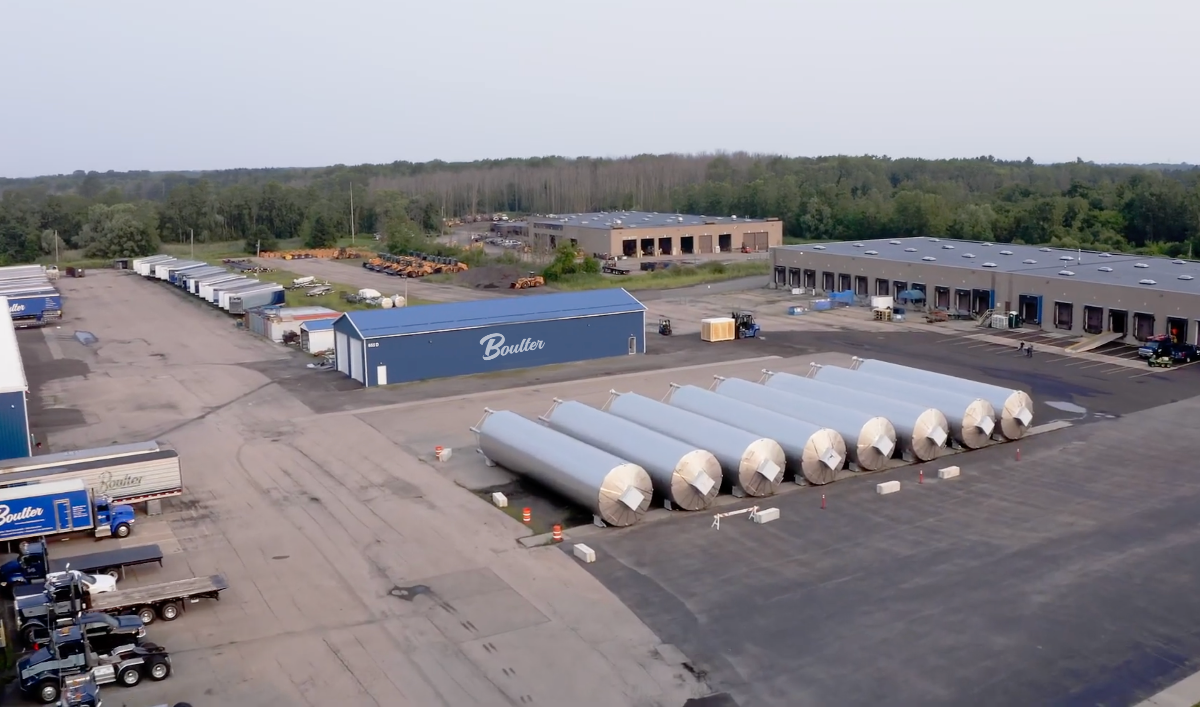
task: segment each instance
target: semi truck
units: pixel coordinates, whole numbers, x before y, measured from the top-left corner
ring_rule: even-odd
[[[171,661],[166,649],[155,644],[123,645],[108,653],[100,653],[91,649],[84,633],[79,626],[68,626],[54,630],[47,644],[17,662],[17,675],[19,687],[23,694],[45,704],[52,704],[59,700],[64,679],[80,675],[91,675],[97,685],[115,682],[127,687],[136,686],[145,677],[158,681],[164,680],[171,675]]]
[[[63,313],[62,297],[54,288],[11,289],[3,295],[7,300],[9,312],[15,327],[22,328],[41,326],[53,322],[61,321]]]
[[[0,541],[15,541],[30,538],[88,531],[98,538],[113,536],[123,539],[131,534],[135,518],[133,508],[127,505],[114,504],[106,496],[93,496],[80,479],[63,480],[0,488]]]
[[[22,543],[18,557],[0,566],[0,587],[16,587],[44,580],[49,574],[71,570],[87,573],[104,573],[120,579],[126,567],[155,563],[162,565],[163,554],[158,544],[115,549],[63,558],[49,558],[45,540]]]
[[[73,451],[0,461],[0,493],[4,489],[32,484],[75,479],[81,480],[94,496],[106,496],[114,503],[129,504],[182,495],[183,490],[181,465],[178,453],[168,445],[151,441],[143,443],[119,445],[101,448]]]
[[[92,595],[79,591],[66,580],[47,582],[45,590],[35,594],[22,594],[15,599],[15,612],[20,636],[30,645],[44,638],[54,622],[54,616],[72,616],[82,612],[98,613],[123,621],[136,622],[138,626],[145,626],[159,619],[172,622],[181,615],[188,604],[198,603],[202,599],[219,600],[221,592],[228,588],[228,583],[222,575],[202,576]]]

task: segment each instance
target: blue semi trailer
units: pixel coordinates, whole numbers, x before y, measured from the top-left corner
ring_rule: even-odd
[[[39,290],[6,292],[3,296],[8,300],[9,312],[15,327],[41,326],[48,323],[62,320],[62,296],[55,290]]]
[[[112,505],[106,497],[93,498],[81,479],[38,483],[0,489],[0,541],[11,541],[90,530],[96,538],[111,536],[128,537],[131,533],[135,518],[133,508],[127,505]]]

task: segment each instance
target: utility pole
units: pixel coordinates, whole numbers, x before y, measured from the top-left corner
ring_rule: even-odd
[[[191,254],[191,256],[194,260],[194,230],[191,228],[189,228]]]
[[[59,240],[57,230],[55,230],[54,233],[55,257],[55,263],[57,267],[59,260],[59,246],[58,244]]]
[[[353,183],[351,180],[350,185],[350,227],[353,246],[355,242],[355,218],[354,213],[353,190]]]

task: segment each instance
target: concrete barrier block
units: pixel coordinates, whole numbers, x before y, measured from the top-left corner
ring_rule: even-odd
[[[769,508],[765,509],[762,509],[753,514],[752,518],[755,523],[764,524],[776,520],[780,517],[780,512],[778,508]]]
[[[901,489],[901,482],[894,480],[877,484],[876,489],[878,495],[885,495],[897,492]]]
[[[595,562],[596,556],[594,550],[582,543],[573,545],[573,553],[576,558],[585,563],[591,563]]]
[[[496,492],[492,494],[491,498],[494,505],[499,508],[506,508],[508,505],[508,500],[504,494],[499,492]]]
[[[452,457],[452,448],[444,448],[435,454],[439,462],[445,462],[449,461]]]
[[[938,470],[938,479],[948,479],[955,478],[960,476],[960,468],[957,466],[951,466]]]

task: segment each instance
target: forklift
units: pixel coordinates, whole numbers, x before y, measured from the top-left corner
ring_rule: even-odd
[[[672,327],[670,319],[666,318],[660,318],[659,321],[658,334],[665,336],[672,336]]]
[[[760,330],[760,326],[754,321],[754,317],[752,313],[747,311],[733,312],[731,316],[735,323],[735,339],[756,338]]]

